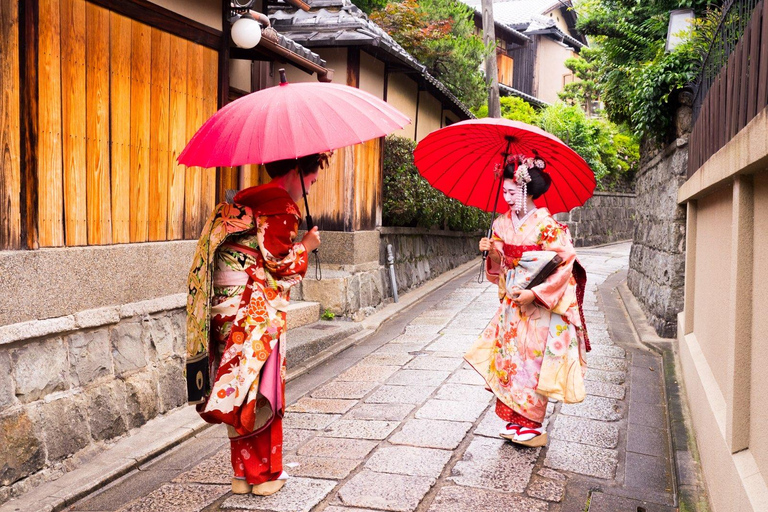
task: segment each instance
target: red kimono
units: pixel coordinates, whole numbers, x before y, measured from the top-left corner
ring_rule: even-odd
[[[284,189],[270,184],[244,190],[234,197],[234,205],[220,205],[207,225],[199,244],[206,249],[209,280],[211,284],[207,315],[210,320],[208,353],[211,364],[211,374],[215,376],[203,402],[197,405],[200,414],[207,422],[227,424],[231,440],[232,462],[235,476],[255,485],[278,478],[282,470],[282,418],[284,411],[286,309],[290,298],[290,288],[302,279],[307,269],[308,254],[303,244],[294,242],[300,221],[299,208]],[[229,234],[213,247],[209,238],[221,224],[225,225]]]

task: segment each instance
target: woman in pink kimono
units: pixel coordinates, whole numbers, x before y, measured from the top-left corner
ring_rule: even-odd
[[[231,489],[237,494],[269,495],[280,490],[287,478],[282,467],[282,421],[284,405],[286,308],[289,304],[291,288],[302,280],[307,269],[308,254],[321,243],[317,227],[313,228],[299,241],[295,241],[301,217],[296,203],[315,182],[329,155],[317,154],[293,160],[287,160],[265,164],[272,181],[268,184],[249,188],[237,193],[232,204],[223,203],[217,206],[202,233],[189,277],[187,336],[187,383],[189,399],[208,423],[226,423],[231,443],[231,459],[234,475]]]
[[[486,274],[489,280],[499,285],[500,309],[465,358],[485,379],[489,388],[497,397],[496,414],[507,423],[499,435],[518,444],[529,446],[544,446],[548,440],[543,425],[549,397],[570,403],[583,401],[585,394],[583,379],[584,357],[588,344],[577,293],[582,299],[586,275],[576,260],[576,254],[566,227],[556,222],[546,208],[537,208],[532,201],[548,191],[551,181],[542,160],[517,157],[504,170],[503,197],[510,207],[509,211],[494,221],[491,238],[483,238],[479,245],[480,251],[490,251],[486,264]],[[508,281],[526,251],[554,251],[563,261],[541,284],[528,289],[513,287]]]

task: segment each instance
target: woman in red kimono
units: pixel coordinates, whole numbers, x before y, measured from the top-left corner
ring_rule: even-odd
[[[305,234],[301,241],[294,242],[301,219],[297,202],[302,198],[303,190],[308,192],[328,158],[327,154],[316,154],[294,160],[284,160],[264,165],[272,180],[269,184],[246,189],[235,195],[233,204],[219,204],[203,230],[189,280],[187,351],[187,376],[190,401],[197,404],[198,413],[209,423],[226,423],[231,443],[231,459],[234,472],[232,491],[238,494],[270,495],[281,489],[288,476],[282,471],[282,421],[284,402],[286,309],[289,303],[291,287],[300,282],[307,270],[308,254],[321,243],[316,226]],[[215,377],[209,386],[206,373]]]

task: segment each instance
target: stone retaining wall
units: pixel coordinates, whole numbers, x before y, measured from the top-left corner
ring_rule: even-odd
[[[592,246],[632,239],[634,232],[635,208],[636,195],[610,192],[596,192],[583,207],[576,208],[569,212],[555,215],[556,220],[567,224],[576,247]]]
[[[182,373],[185,348],[185,295],[181,294],[162,299],[82,312],[75,316],[13,325],[0,329],[0,480],[0,503],[64,472],[103,447],[104,443],[144,424],[150,419],[186,404],[186,384]]]
[[[479,240],[483,235],[479,233],[470,234],[447,231],[427,230],[412,228],[381,228],[381,245],[379,263],[386,266],[387,260],[386,246],[392,243],[395,256],[395,266],[398,290],[401,293],[479,256],[478,245]],[[388,267],[385,279],[389,282]],[[392,296],[390,290],[387,296]]]
[[[645,310],[650,322],[660,336],[675,337],[677,329],[677,313],[683,309],[684,289],[686,211],[677,202],[678,190],[685,181],[688,163],[688,140],[686,136],[678,139],[643,166],[637,176],[636,189],[637,194],[634,242],[631,250],[628,277],[628,286]]]

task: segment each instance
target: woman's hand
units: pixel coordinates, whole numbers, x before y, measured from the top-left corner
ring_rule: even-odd
[[[512,292],[511,297],[512,301],[517,304],[521,306],[527,305],[533,302],[536,297],[533,291],[529,290],[523,290],[517,289]]]
[[[482,252],[486,251],[490,251],[493,247],[492,243],[490,239],[486,237],[485,237],[480,240],[479,245],[479,250]]]
[[[302,243],[305,247],[308,252],[311,252],[317,248],[321,243],[319,231],[317,226],[316,226],[306,233],[302,239]]]

